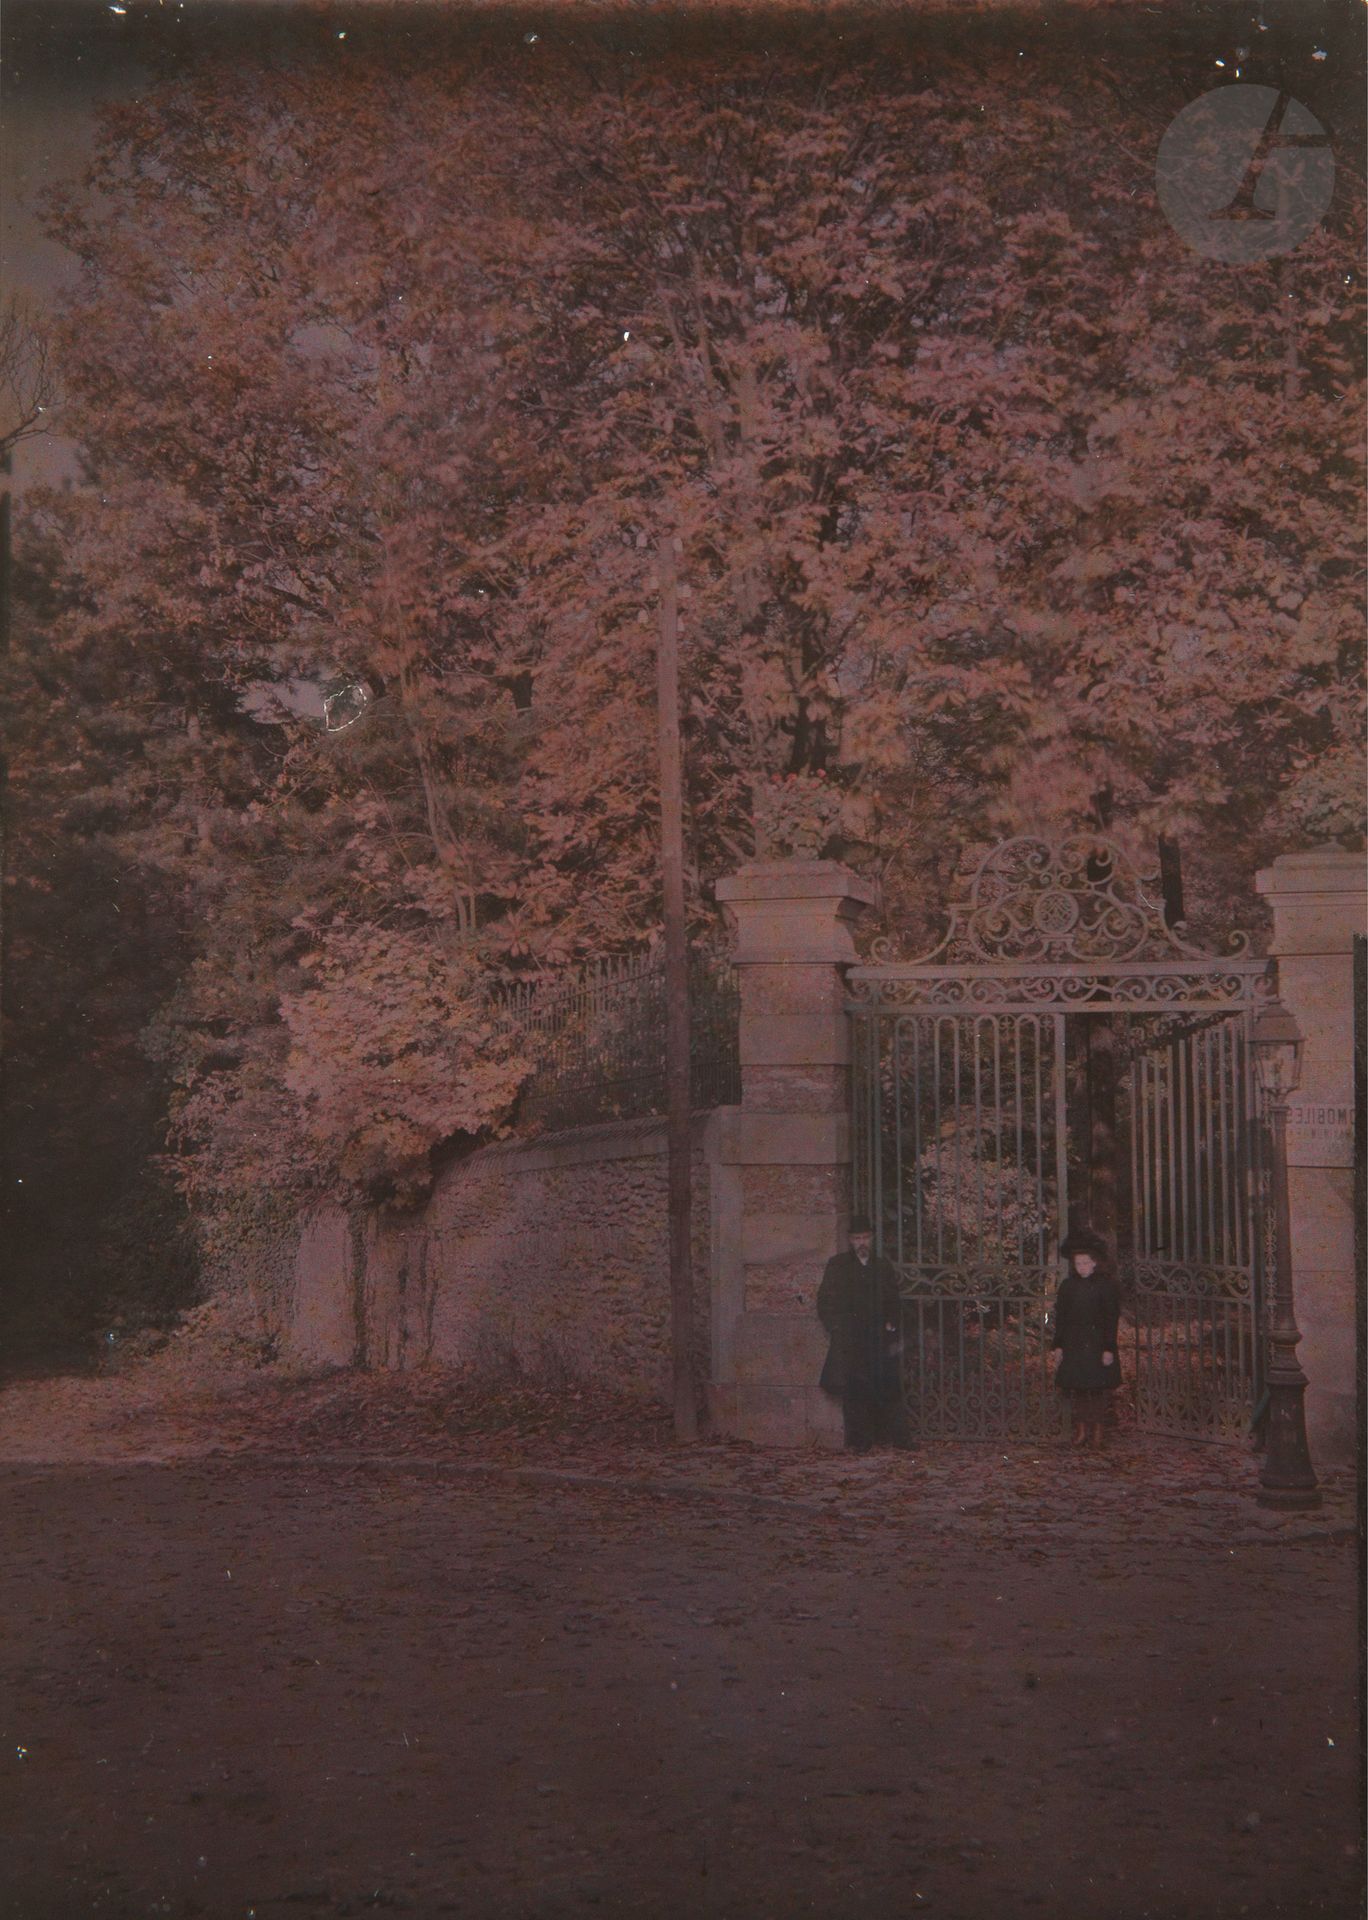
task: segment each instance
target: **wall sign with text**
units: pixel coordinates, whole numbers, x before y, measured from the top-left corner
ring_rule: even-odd
[[[1348,1167],[1353,1165],[1354,1104],[1347,1089],[1343,1096],[1326,1099],[1302,1098],[1291,1103],[1288,1116],[1288,1163],[1292,1166]]]

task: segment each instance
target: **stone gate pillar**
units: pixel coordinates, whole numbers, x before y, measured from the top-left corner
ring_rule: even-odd
[[[1317,1463],[1346,1462],[1354,1458],[1356,1419],[1356,1345],[1353,1153],[1353,936],[1365,930],[1368,890],[1364,858],[1332,845],[1281,857],[1255,877],[1258,889],[1268,900],[1274,920],[1270,952],[1276,957],[1281,1000],[1295,1016],[1305,1037],[1302,1079],[1289,1111],[1288,1150],[1292,1249],[1297,1320],[1303,1336],[1298,1355],[1308,1378],[1305,1406],[1309,1441]]]
[[[734,916],[741,1005],[742,1106],[727,1113],[719,1157],[732,1168],[739,1201],[740,1258],[731,1299],[714,1302],[715,1360],[709,1399],[715,1430],[772,1444],[842,1445],[840,1410],[817,1386],[827,1344],[814,1309],[824,1263],[838,1248],[849,1217],[849,1025],[842,1009],[844,966],[856,959],[851,924],[876,897],[876,888],[833,860],[756,863],[717,883],[716,896]]]

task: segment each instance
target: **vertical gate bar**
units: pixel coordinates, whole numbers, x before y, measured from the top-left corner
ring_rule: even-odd
[[[873,1222],[876,1218],[874,1162],[881,1153],[881,1135],[878,1106],[880,1077],[878,1047],[879,1018],[875,1012],[857,1017],[852,1051],[856,1061],[859,1079],[858,1096],[859,1126],[863,1148],[859,1169],[859,1178],[852,1196],[852,1208],[864,1208]]]
[[[864,1198],[872,1223],[882,1218],[884,1130],[882,1126],[885,1016],[880,1006],[868,1018],[865,1029],[866,1063],[866,1119],[870,1143],[866,1169],[866,1189]]]
[[[921,1166],[923,1149],[921,1123],[924,1082],[921,1056],[922,1020],[916,1017],[912,1023],[914,1087],[913,1118],[914,1155],[912,1165],[915,1173],[914,1186],[916,1264],[920,1267],[924,1260],[924,1233]]]
[[[1216,1199],[1216,1222],[1212,1228],[1212,1253],[1220,1270],[1220,1287],[1222,1346],[1222,1397],[1227,1413],[1233,1413],[1239,1390],[1230,1352],[1230,1279],[1226,1270],[1230,1262],[1230,1131],[1226,1123],[1226,1020],[1217,1020],[1212,1031],[1212,1053],[1216,1062],[1216,1097],[1212,1103],[1212,1122],[1216,1128],[1216,1178],[1219,1184]]]
[[[888,1070],[888,1013],[881,1003],[868,1028],[869,1098],[869,1121],[872,1131],[867,1200],[871,1223],[881,1223],[885,1212],[887,1133],[885,1122],[885,1077]]]
[[[1190,1258],[1189,1192],[1190,1184],[1190,1132],[1188,1075],[1186,1071],[1188,1050],[1185,1039],[1177,1039],[1171,1044],[1171,1059],[1175,1084],[1175,1098],[1177,1129],[1177,1164],[1178,1236],[1175,1246],[1176,1257],[1185,1262]]]
[[[1206,1185],[1207,1207],[1206,1256],[1213,1266],[1219,1263],[1216,1226],[1217,1210],[1217,1143],[1215,1126],[1214,1063],[1214,1031],[1210,1028],[1203,1030],[1204,1083],[1206,1088],[1204,1109],[1206,1153]]]
[[[933,1060],[935,1183],[937,1196],[936,1217],[937,1247],[937,1265],[944,1265],[944,1239],[945,1217],[940,1089],[941,1085],[941,1019],[938,1015],[932,1022]]]
[[[961,1021],[957,1017],[951,1022],[954,1158],[955,1230],[955,1261],[962,1264],[964,1235],[963,1228],[962,1119],[961,1056]]]
[[[1199,1259],[1200,1233],[1198,1202],[1199,1174],[1199,1133],[1195,1035],[1184,1035],[1180,1043],[1185,1084],[1184,1114],[1187,1203],[1184,1258],[1189,1263]]]
[[[1130,1178],[1129,1182],[1131,1227],[1131,1245],[1132,1263],[1137,1249],[1136,1216],[1139,1204],[1138,1191],[1138,1159],[1136,1133],[1137,1105],[1136,1062],[1128,1059],[1126,1075],[1126,1107]]]
[[[1157,1128],[1160,1134],[1155,1163],[1162,1193],[1159,1218],[1155,1224],[1155,1248],[1159,1260],[1172,1257],[1174,1246],[1174,1170],[1172,1166],[1172,1090],[1168,1084],[1168,1057],[1161,1042],[1155,1048],[1155,1091],[1157,1095]]]
[[[852,1118],[852,1205],[858,1204],[866,1192],[868,1163],[867,1154],[873,1144],[868,1128],[865,1024],[860,1015],[850,1011],[846,1016],[851,1043],[851,1074],[850,1087]]]
[[[1157,1259],[1160,1240],[1159,1224],[1161,1208],[1160,1198],[1161,1166],[1158,1143],[1159,1139],[1158,1124],[1159,1094],[1156,1056],[1151,1048],[1145,1055],[1147,1097],[1146,1128],[1147,1237],[1151,1261]]]
[[[1042,1041],[1043,1021],[1036,1015],[1031,1022],[1034,1044],[1033,1078],[1036,1158],[1036,1187],[1038,1208],[1037,1245],[1037,1260],[1042,1271],[1046,1265],[1046,1236],[1048,1228],[1044,1203],[1045,1189],[1043,1166],[1044,1143]]]
[[[870,1185],[870,1156],[876,1147],[876,1137],[869,1124],[866,1022],[864,1017],[852,1010],[845,1015],[850,1042],[851,1066],[850,1089],[853,1134],[852,1146],[851,1206],[867,1205]]]
[[[1243,1041],[1244,1035],[1237,1026],[1231,1029],[1233,1130],[1232,1135],[1235,1146],[1235,1184],[1233,1196],[1236,1266],[1247,1269],[1252,1260],[1250,1245],[1250,1218],[1252,1210],[1252,1175],[1248,1138],[1251,1116],[1247,1097]]]
[[[1266,1241],[1264,1227],[1268,1199],[1262,1116],[1254,1073],[1252,1044],[1253,1007],[1247,1009],[1241,1023],[1241,1045],[1244,1085],[1243,1093],[1249,1172],[1249,1200],[1247,1204],[1246,1231],[1248,1246],[1252,1320],[1251,1355],[1254,1397],[1262,1390],[1265,1354],[1262,1334],[1267,1281],[1265,1266]]]
[[[1239,1030],[1233,1022],[1226,1029],[1226,1212],[1231,1223],[1226,1240],[1226,1263],[1236,1268],[1241,1262],[1239,1251],[1239,1214],[1241,1210],[1241,1176],[1239,1172],[1239,1132]]]
[[[896,1231],[897,1261],[901,1269],[904,1258],[903,1237],[904,1197],[902,1189],[906,1165],[903,1149],[903,1114],[904,1094],[902,1064],[904,1021],[900,1015],[893,1021],[893,1059],[892,1064],[894,1095],[895,1135],[894,1160],[897,1184],[896,1205]]]
[[[1139,1371],[1140,1361],[1139,1309],[1140,1291],[1138,1238],[1142,1228],[1140,1224],[1138,1121],[1139,1113],[1139,1061],[1128,1052],[1126,1081],[1130,1175],[1129,1199],[1131,1274],[1131,1289],[1134,1310],[1132,1324],[1132,1375],[1136,1382],[1135,1390],[1137,1409],[1140,1401]]]
[[[1179,1256],[1177,1176],[1176,1167],[1177,1143],[1177,1123],[1172,1050],[1171,1045],[1162,1055],[1162,1081],[1165,1097],[1166,1140],[1165,1167],[1167,1179],[1167,1218],[1166,1236],[1169,1261],[1174,1262]]]
[[[1070,1224],[1067,1157],[1068,1149],[1067,1126],[1067,1038],[1065,1014],[1059,1012],[1054,1015],[1052,1044],[1055,1091],[1055,1140],[1057,1195],[1056,1222],[1057,1237],[1055,1251],[1058,1257],[1058,1247]]]
[[[1067,1157],[1067,1061],[1065,1015],[1059,1011],[1053,1017],[1054,1037],[1053,1041],[1055,1090],[1055,1133],[1057,1197],[1057,1227],[1061,1239],[1070,1227],[1069,1213]]]
[[[871,1223],[880,1232],[883,1216],[884,1160],[886,1145],[884,1078],[886,1034],[889,1016],[879,999],[867,1020],[867,1124],[870,1130],[870,1151],[868,1163],[868,1185],[865,1197]]]
[[[1257,1277],[1263,1265],[1263,1166],[1262,1114],[1253,1067],[1253,1055],[1249,1045],[1249,1029],[1243,1022],[1239,1030],[1236,1049],[1243,1153],[1243,1203],[1241,1207],[1241,1227],[1243,1242],[1243,1263],[1247,1276]],[[1261,1337],[1256,1323],[1255,1335],[1256,1347]]]
[[[1155,1247],[1157,1260],[1161,1260],[1171,1249],[1171,1232],[1168,1219],[1172,1196],[1168,1146],[1168,1105],[1165,1060],[1161,1045],[1155,1045],[1152,1062],[1154,1079],[1156,1144],[1155,1157],[1156,1191]]]
[[[1179,1367],[1178,1392],[1176,1405],[1177,1423],[1181,1430],[1185,1425],[1192,1402],[1191,1360],[1191,1304],[1189,1298],[1176,1292],[1171,1293],[1176,1323],[1179,1331]]]
[[[1152,1417],[1156,1426],[1161,1430],[1167,1425],[1168,1395],[1168,1339],[1166,1297],[1162,1292],[1151,1292],[1147,1299],[1147,1338],[1150,1351],[1150,1360],[1148,1374],[1151,1391]]]
[[[1185,1247],[1184,1262],[1188,1269],[1184,1277],[1187,1305],[1186,1316],[1189,1350],[1188,1366],[1189,1378],[1188,1418],[1190,1428],[1196,1429],[1201,1427],[1204,1398],[1203,1369],[1203,1304],[1196,1274],[1192,1272],[1190,1250]]]
[[[1001,1016],[993,1016],[991,1023],[993,1042],[993,1067],[995,1135],[994,1148],[996,1172],[995,1180],[997,1199],[997,1261],[1005,1276],[1006,1266],[1004,1196],[1005,1174],[1002,1147],[1002,1129]]]
[[[863,1050],[864,1044],[862,1024],[856,1015],[846,1014],[847,1024],[851,1039],[851,1073],[850,1086],[852,1121],[852,1199],[857,1202],[863,1190],[863,1176],[866,1105]]]
[[[1240,1131],[1236,1029],[1230,1022],[1224,1022],[1221,1031],[1222,1072],[1220,1118],[1223,1147],[1222,1225],[1223,1243],[1223,1264],[1229,1267],[1240,1265],[1239,1135]]]
[[[1204,1222],[1205,1218],[1204,1196],[1205,1162],[1204,1156],[1205,1126],[1202,1087],[1202,1033],[1193,1033],[1188,1044],[1192,1090],[1193,1226],[1191,1256],[1195,1262],[1205,1258]]]
[[[1154,1048],[1152,1060],[1155,1101],[1155,1158],[1156,1202],[1155,1237],[1156,1259],[1162,1259],[1170,1248],[1170,1232],[1168,1218],[1171,1195],[1169,1176],[1167,1142],[1167,1095],[1164,1057],[1161,1043]]]
[[[1012,1018],[1013,1052],[1013,1087],[1016,1149],[1014,1163],[1017,1169],[1018,1188],[1024,1197],[1025,1163],[1021,1073],[1021,1038],[1022,1022],[1019,1015]],[[1016,1230],[1018,1267],[1025,1267],[1025,1208],[1018,1203]]]
[[[1229,1167],[1228,1177],[1230,1212],[1230,1262],[1236,1270],[1235,1283],[1239,1287],[1237,1329],[1238,1371],[1240,1392],[1249,1394],[1251,1407],[1258,1390],[1258,1363],[1255,1352],[1258,1339],[1257,1321],[1252,1314],[1253,1294],[1242,1251],[1242,1226],[1248,1207],[1243,1169],[1245,1124],[1241,1091],[1240,1059],[1244,1016],[1238,1016],[1224,1024],[1229,1086],[1229,1116],[1226,1132]]]
[[[1207,1205],[1207,1259],[1214,1265],[1220,1265],[1220,1152],[1220,1134],[1216,1128],[1216,1028],[1209,1026],[1203,1035],[1207,1080]]]
[[[877,1039],[879,1020],[876,1012],[868,1011],[855,1015],[852,1025],[852,1059],[858,1078],[855,1101],[862,1146],[857,1178],[852,1182],[851,1209],[865,1208],[874,1219],[875,1163],[882,1150],[881,1130],[879,1124],[878,1091],[880,1078]]]
[[[867,1187],[865,1198],[871,1223],[881,1222],[884,1210],[885,1158],[887,1149],[885,1119],[885,1089],[888,1019],[886,1010],[880,1002],[868,1021],[866,1030],[867,1122],[870,1129],[870,1151],[867,1170]]]
[[[1135,1065],[1138,1072],[1139,1094],[1139,1116],[1141,1177],[1143,1190],[1140,1213],[1142,1223],[1140,1252],[1147,1258],[1151,1258],[1151,1177],[1153,1157],[1151,1146],[1151,1118],[1152,1100],[1150,1092],[1149,1054],[1145,1052],[1138,1056]]]
[[[978,1265],[984,1265],[985,1200],[982,1137],[983,1131],[982,1108],[982,1019],[976,1018],[972,1024],[975,1119],[974,1142],[974,1162],[977,1169],[977,1199],[976,1246]]]
[[[844,1013],[850,1048],[849,1097],[851,1121],[851,1172],[850,1201],[852,1207],[859,1206],[870,1182],[870,1156],[877,1150],[877,1134],[869,1124],[865,1017],[851,1006]]]
[[[1223,1020],[1217,1029],[1218,1077],[1219,1093],[1218,1116],[1220,1144],[1221,1264],[1226,1267],[1232,1264],[1230,1226],[1230,1183],[1232,1171],[1231,1136],[1231,1106],[1228,1089],[1230,1048],[1228,1023]]]

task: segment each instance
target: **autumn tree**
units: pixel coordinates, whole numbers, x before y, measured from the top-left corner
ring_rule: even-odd
[[[78,588],[34,514],[25,514],[12,569],[9,649],[0,659],[0,705],[5,713],[4,1026],[0,1102],[4,1176],[0,1212],[6,1262],[0,1337],[11,1366],[105,1329],[120,1334],[173,1316],[193,1297],[195,1252],[184,1206],[166,1169],[159,1167],[170,1085],[142,1046],[143,1029],[173,991],[189,956],[171,894],[156,874],[123,855],[119,842],[145,821],[127,776],[158,720],[146,675],[148,660],[105,648],[68,652],[55,638],[74,611]]]
[[[1225,270],[1184,251],[1154,208],[1150,155],[1175,105],[1161,73],[1124,103],[1111,73],[1044,64],[1038,40],[995,73],[993,125],[986,126],[982,74],[892,39],[836,64],[825,47],[784,59],[704,46],[682,76],[639,62],[577,103],[550,89],[527,121],[552,130],[532,167],[562,246],[541,256],[543,299],[563,264],[557,355],[517,401],[543,418],[563,458],[560,476],[509,521],[501,544],[515,645],[543,635],[538,686],[548,713],[532,763],[543,832],[589,861],[640,821],[622,796],[650,790],[646,753],[625,781],[623,702],[645,703],[638,550],[665,525],[683,534],[692,599],[695,819],[704,870],[714,870],[756,777],[826,773],[846,795],[846,844],[879,866],[894,901],[923,889],[935,849],[1038,824],[1105,823],[1150,863],[1161,832],[1240,884],[1278,837],[1359,826],[1359,563],[1350,504],[1359,486],[1354,323],[1360,296],[1339,225],[1322,226],[1291,262]],[[650,857],[643,846],[627,920],[650,910]],[[617,778],[602,784],[581,744],[597,730]],[[1361,203],[1348,191],[1338,217],[1353,227]]]
[[[54,229],[80,262],[64,362],[90,482],[50,512],[81,590],[58,643],[73,656],[137,653],[157,711],[126,768],[121,853],[171,886],[197,953],[154,1036],[176,1078],[182,1175],[204,1201],[266,1179],[416,1199],[441,1141],[507,1123],[526,1064],[488,1016],[491,980],[648,936],[658,918],[650,556],[663,534],[680,541],[694,924],[711,916],[710,881],[775,836],[879,872],[894,920],[926,910],[964,844],[1026,826],[1103,822],[1151,865],[1158,833],[1178,836],[1224,911],[1258,861],[1296,838],[1357,830],[1358,628],[1355,243],[1362,198],[1344,173],[1333,212],[1286,262],[1223,268],[1184,251],[1155,204],[1152,157],[1162,128],[1198,86],[1190,56],[1153,57],[1134,84],[1045,27],[956,29],[845,15],[778,39],[762,15],[718,24],[637,20],[526,33],[498,21],[289,61],[175,66],[137,102],[111,111],[87,181],[53,205]],[[364,681],[355,724],[333,734],[299,714],[299,688]]]

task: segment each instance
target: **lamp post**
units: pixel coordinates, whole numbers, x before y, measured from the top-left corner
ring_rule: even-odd
[[[1321,1498],[1306,1436],[1304,1398],[1307,1380],[1295,1353],[1301,1336],[1295,1320],[1287,1159],[1287,1122],[1290,1098],[1299,1085],[1304,1038],[1291,1012],[1276,1000],[1263,1008],[1257,1016],[1252,1037],[1255,1070],[1270,1129],[1274,1246],[1272,1317],[1268,1328],[1266,1382],[1268,1401],[1267,1447],[1258,1498],[1261,1505],[1283,1509],[1305,1509],[1320,1506]]]

